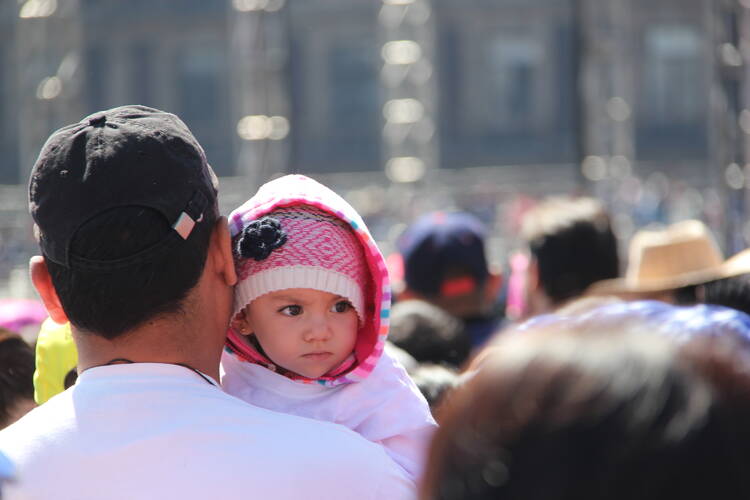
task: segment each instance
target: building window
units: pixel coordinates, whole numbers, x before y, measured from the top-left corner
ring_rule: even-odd
[[[11,101],[13,97],[11,94],[13,88],[9,79],[15,74],[11,72],[0,72],[0,149],[3,153],[3,168],[0,168],[0,184],[13,184],[19,182],[18,148],[17,144],[18,136],[16,128],[12,126],[8,126],[12,123],[11,117],[13,117],[11,106]],[[8,68],[12,62],[11,53],[12,44],[10,47],[0,46],[0,67],[4,68]]]
[[[707,115],[708,111],[708,74],[710,64],[703,49],[704,42],[697,26],[674,24],[660,24],[647,27],[643,36],[642,66],[636,128],[636,154],[639,159],[657,161],[690,159],[695,160],[705,158],[708,153]]]
[[[176,82],[178,91],[178,113],[191,130],[203,148],[217,175],[228,175],[232,173],[231,154],[228,146],[231,131],[226,103],[228,92],[224,91],[227,77],[225,53],[219,43],[194,44],[184,47],[179,58]]]
[[[482,117],[483,125],[497,132],[527,129],[539,124],[543,116],[540,105],[545,100],[539,95],[542,90],[539,69],[544,63],[544,47],[541,40],[532,38],[512,37],[500,34],[486,46],[487,70],[485,74],[486,96],[486,105],[477,108],[477,115]]]
[[[103,49],[99,47],[90,47],[86,52],[86,100],[87,112],[92,113],[106,108],[107,101],[107,97],[105,90],[107,84],[106,79],[108,74],[107,59]]]
[[[342,162],[358,164],[355,169],[378,169],[377,157],[379,146],[379,104],[378,81],[375,63],[374,40],[363,40],[341,39],[336,41],[328,50],[327,121],[330,139],[336,143],[336,153]]]
[[[129,89],[132,97],[131,101],[143,105],[154,106],[153,83],[153,68],[154,70],[153,48],[143,42],[138,42],[130,47],[130,53],[131,69],[130,74],[131,80]]]
[[[677,124],[692,123],[701,118],[705,103],[702,81],[703,70],[702,65],[700,36],[693,28],[686,26],[666,26],[653,26],[646,32],[645,42],[644,81],[645,105],[643,111],[646,118],[654,124]]]
[[[575,75],[569,70],[574,60],[571,25],[567,17],[560,18],[551,11],[543,16],[538,15],[523,25],[500,23],[481,8],[462,14],[467,17],[458,22],[446,14],[438,26],[438,49],[440,97],[439,111],[440,143],[440,159],[442,168],[455,168],[540,163],[566,163],[575,159],[576,149],[573,104],[575,100]]]
[[[376,170],[381,168],[381,120],[378,72],[380,64],[377,39],[372,17],[351,18],[351,23],[330,24],[327,30],[308,30],[301,26],[294,34],[290,69],[292,120],[292,165],[301,172],[336,172]]]

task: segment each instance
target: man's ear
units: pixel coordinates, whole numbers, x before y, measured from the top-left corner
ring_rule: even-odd
[[[225,283],[229,286],[234,286],[237,282],[237,276],[235,270],[231,245],[231,238],[226,217],[221,216],[215,224],[211,238],[209,253],[209,258],[211,259],[215,269],[223,276]]]
[[[68,322],[68,318],[62,307],[59,297],[53,285],[44,257],[40,256],[35,256],[31,258],[29,265],[31,277],[33,285],[37,291],[51,319],[58,324],[64,324]]]

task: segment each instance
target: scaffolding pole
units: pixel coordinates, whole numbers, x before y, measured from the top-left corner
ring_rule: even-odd
[[[290,108],[285,75],[289,53],[289,36],[287,29],[288,3],[282,0],[260,2],[252,0],[232,0],[230,7],[230,50],[232,118],[236,126],[234,142],[237,153],[236,175],[244,177],[253,187],[259,185],[275,174],[288,171],[289,165],[288,137],[290,132]]]
[[[378,18],[381,47],[382,64],[380,79],[383,90],[383,120],[382,145],[386,174],[394,183],[412,183],[428,180],[431,172],[439,165],[436,118],[437,108],[435,74],[435,23],[432,2],[428,0],[383,0]]]

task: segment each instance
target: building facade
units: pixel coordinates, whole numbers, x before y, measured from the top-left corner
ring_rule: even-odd
[[[383,215],[383,229],[400,216],[435,206],[459,206],[488,211],[518,191],[537,197],[552,192],[588,190],[627,212],[636,211],[654,196],[668,198],[665,182],[689,193],[693,201],[670,216],[663,208],[623,221],[622,237],[649,220],[683,216],[705,217],[720,231],[745,235],[729,247],[750,242],[750,228],[738,220],[745,212],[746,136],[750,131],[746,34],[749,2],[738,0],[128,0],[23,0],[0,3],[0,184],[24,184],[43,140],[56,128],[98,110],[134,102],[177,112],[193,130],[219,176],[236,178],[224,185],[225,200],[238,201],[271,175],[296,171],[324,177],[369,207],[364,212]]]
[[[312,172],[383,171],[393,137],[415,135],[436,146],[428,167],[444,169],[491,166],[579,163],[586,155],[622,155],[634,162],[663,162],[672,166],[686,160],[707,161],[710,154],[710,87],[715,54],[713,34],[716,13],[711,0],[412,0],[408,1],[378,0],[153,0],[31,0],[0,5],[3,74],[0,83],[3,149],[7,159],[0,170],[4,182],[21,182],[41,141],[54,127],[96,110],[127,103],[154,105],[177,112],[191,126],[221,175],[245,174],[253,168],[240,162],[243,142],[270,140],[262,134],[238,138],[237,125],[245,115],[283,117],[289,130],[270,147],[286,153],[253,157],[272,162],[266,172],[293,170]],[[419,58],[390,64],[384,47],[398,37],[415,35]],[[407,124],[411,113],[428,114],[428,124],[413,125],[407,133],[390,123]],[[408,94],[419,94],[424,102],[408,101]],[[18,115],[23,116],[21,127],[10,127]]]

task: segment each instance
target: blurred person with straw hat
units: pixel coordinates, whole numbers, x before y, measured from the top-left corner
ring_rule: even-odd
[[[728,280],[750,273],[750,252],[746,250],[726,260],[709,228],[700,220],[685,220],[661,229],[644,229],[637,232],[630,241],[628,267],[623,277],[601,281],[594,284],[587,290],[587,295],[612,295],[627,299],[639,299],[648,298],[676,304],[708,303],[733,307],[722,298],[719,289],[725,286]]]

